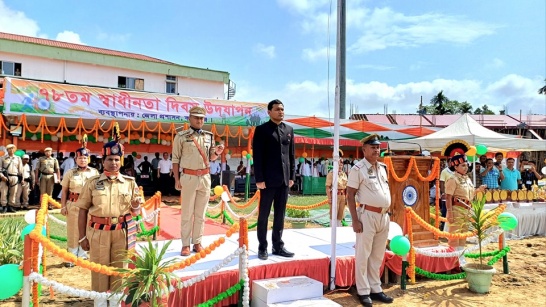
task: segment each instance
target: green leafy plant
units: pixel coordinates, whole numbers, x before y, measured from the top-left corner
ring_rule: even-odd
[[[18,264],[22,261],[23,257],[23,251],[24,245],[21,241],[21,232],[24,227],[24,222],[20,220],[9,219],[5,219],[2,221],[0,221],[0,265],[7,264]]]
[[[127,274],[117,288],[115,292],[122,292],[126,293],[125,303],[131,306],[138,306],[144,302],[149,302],[151,306],[160,306],[161,297],[169,293],[169,287],[174,279],[176,279],[176,275],[166,270],[172,264],[177,261],[173,259],[166,261],[162,261],[171,241],[167,242],[160,250],[157,244],[148,239],[148,244],[141,249],[138,253],[130,253],[125,261],[130,267],[134,267],[134,269],[121,268],[117,269],[120,273]]]
[[[489,231],[495,226],[499,225],[499,220],[496,218],[492,218],[496,212],[493,210],[485,211],[484,207],[486,200],[485,194],[481,199],[476,199],[472,201],[470,210],[463,209],[467,214],[467,215],[461,218],[460,222],[463,226],[461,231],[471,231],[476,233],[479,250],[478,254],[480,268],[485,268],[488,266],[483,264],[483,256],[482,245],[487,236]],[[456,209],[462,209],[459,207]]]
[[[308,218],[310,217],[310,213],[308,210],[304,210],[298,209],[288,208],[286,211],[286,216],[293,218]]]

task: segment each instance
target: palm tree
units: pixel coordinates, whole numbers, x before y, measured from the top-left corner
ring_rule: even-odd
[[[540,94],[542,94],[546,95],[546,85],[544,86],[538,90],[539,95]],[[546,78],[545,81],[546,83]]]
[[[472,110],[473,108],[471,104],[465,101],[466,102],[461,103],[459,107],[460,112],[464,114],[465,113],[472,113]]]
[[[436,111],[435,113],[441,115],[442,115],[446,114],[446,110],[444,104],[450,101],[449,100],[443,93],[443,89],[435,96],[430,100],[430,104],[433,105]]]

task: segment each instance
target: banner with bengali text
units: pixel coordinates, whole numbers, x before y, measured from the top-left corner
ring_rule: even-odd
[[[190,108],[197,105],[204,107],[206,111],[206,123],[240,126],[256,126],[268,120],[267,109],[267,103],[254,103],[225,100],[197,98],[177,95],[139,92],[95,87],[63,84],[11,78],[4,78],[4,115],[19,115],[23,114],[45,116],[96,119],[114,119],[123,120],[183,123],[187,122]]]

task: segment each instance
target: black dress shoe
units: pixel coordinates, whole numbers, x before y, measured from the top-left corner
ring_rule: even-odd
[[[266,250],[260,250],[258,253],[258,258],[262,260],[267,260],[268,258],[268,254]]]
[[[5,212],[14,213],[16,212],[15,208],[11,206],[7,206],[7,208]]]
[[[0,208],[0,213],[6,213],[7,211],[7,207],[3,206],[1,207]]]
[[[275,249],[272,250],[272,254],[277,255],[283,257],[293,257],[295,254],[291,252],[287,251],[284,247],[279,250],[275,250]]]
[[[389,296],[388,296],[383,292],[379,292],[381,293],[370,293],[370,297],[372,300],[376,300],[380,301],[384,303],[391,303],[393,302],[393,298]]]
[[[368,307],[372,307],[373,305],[373,303],[370,297],[370,295],[358,295],[359,300],[362,305]]]

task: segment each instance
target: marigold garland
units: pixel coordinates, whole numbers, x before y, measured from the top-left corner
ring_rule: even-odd
[[[229,188],[225,185],[223,185],[223,187],[224,191],[228,194],[230,202],[236,207],[240,209],[243,209],[249,206],[255,202],[255,201],[259,201],[260,197],[260,190],[257,190],[256,192],[251,199],[248,200],[246,204],[241,205],[235,201],[231,194],[230,195]]]
[[[318,203],[306,206],[293,205],[289,204],[286,205],[286,208],[293,209],[305,210],[309,210],[317,208],[322,206],[328,204],[328,200],[326,198],[325,200]]]
[[[389,172],[394,180],[398,182],[402,182],[407,181],[411,173],[412,169],[414,169],[416,173],[418,178],[422,181],[428,182],[433,180],[437,178],[440,166],[440,162],[438,158],[435,157],[433,158],[434,162],[432,169],[430,173],[427,177],[422,176],[418,168],[416,159],[414,157],[410,157],[410,161],[407,167],[406,172],[403,177],[398,177],[394,169],[391,157],[385,157],[384,161],[388,168]]]

